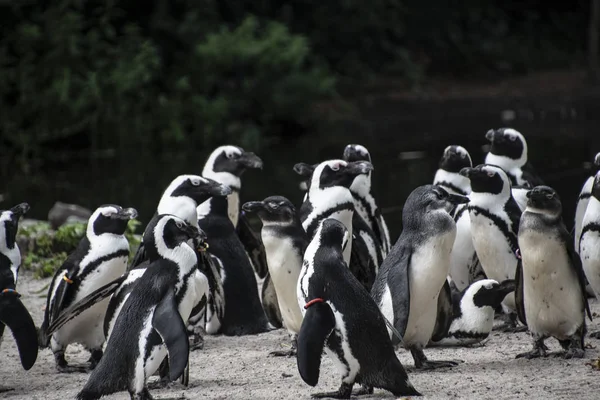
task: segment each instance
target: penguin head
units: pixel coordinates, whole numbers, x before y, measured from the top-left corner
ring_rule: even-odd
[[[316,166],[313,172],[310,184],[310,188],[317,188],[322,189],[335,186],[350,188],[355,178],[360,175],[366,175],[374,169],[371,163],[367,161],[362,161],[348,162],[341,160],[329,160],[321,163]]]
[[[319,225],[314,237],[318,238],[320,246],[338,249],[341,254],[350,240],[350,235],[348,230],[342,222],[332,218],[325,218]]]
[[[372,162],[370,154],[366,147],[359,144],[348,144],[345,148],[343,154],[343,160],[350,162],[359,161],[365,161]]]
[[[487,132],[485,136],[491,143],[490,153],[499,157],[504,157],[514,162],[519,166],[524,165],[527,161],[527,143],[523,135],[515,129],[509,128],[502,128],[498,129],[492,129]]]
[[[88,220],[87,233],[88,238],[95,237],[105,234],[123,235],[127,227],[129,220],[136,218],[138,213],[134,208],[122,208],[121,206],[112,204],[106,204],[97,208]]]
[[[472,167],[472,161],[469,153],[464,147],[456,145],[450,145],[444,150],[443,155],[441,159],[439,164],[439,168],[449,172],[458,173],[460,172],[462,168],[468,167]]]
[[[491,279],[484,279],[472,283],[467,289],[463,297],[464,298],[471,298],[475,306],[481,308],[488,306],[488,307],[497,308],[507,295],[515,290],[515,280],[506,280],[501,283]]]
[[[30,208],[29,204],[24,202],[15,206],[8,210],[0,211],[0,252],[14,248],[16,241],[19,220],[24,214],[28,212]]]
[[[599,201],[600,201],[600,171],[598,171],[595,176],[594,179],[591,194],[594,197]]]
[[[503,195],[508,198],[511,193],[511,185],[509,177],[503,169],[497,166],[488,164],[482,164],[471,168],[468,167],[461,169],[460,174],[470,179],[471,187],[473,193],[481,193],[495,195]]]
[[[557,192],[551,187],[540,185],[542,186],[537,186],[530,190],[526,193],[527,201],[527,206],[525,211],[534,213],[541,214],[555,218],[559,218],[562,213],[562,204]]]
[[[600,169],[600,152],[598,153],[597,153],[594,159],[594,164],[598,169],[599,171]]]
[[[157,254],[163,256],[168,250],[172,250],[185,243],[186,245],[191,238],[196,243],[205,241],[207,237],[204,231],[188,223],[184,220],[176,216],[168,214],[159,214],[152,219],[144,233],[143,240],[146,250],[149,254],[149,258],[154,258]]]
[[[235,190],[239,190],[239,179],[247,169],[262,169],[263,165],[262,159],[252,152],[247,152],[241,147],[230,145],[225,145],[217,148],[211,153],[206,162],[203,170],[202,175],[226,184]]]
[[[167,202],[173,202],[177,203],[184,198],[188,198],[195,202],[195,207],[213,197],[223,197],[232,193],[232,189],[228,186],[222,184],[212,179],[203,177],[196,175],[180,175],[173,180],[167,188],[164,193],[159,204],[159,209],[168,206]],[[177,207],[176,203],[174,206]]]
[[[273,224],[289,224],[296,221],[297,216],[295,207],[288,199],[282,196],[270,196],[261,201],[255,201],[247,202],[242,205],[242,211],[250,213],[256,213],[263,223],[264,225]]]
[[[404,205],[402,218],[404,227],[415,227],[415,223],[418,224],[420,220],[417,215],[424,215],[426,220],[433,224],[435,223],[429,220],[429,216],[436,218],[442,213],[444,219],[454,221],[450,214],[458,204],[468,203],[469,198],[465,196],[450,194],[447,190],[440,186],[436,185],[423,185],[414,189],[408,197]]]

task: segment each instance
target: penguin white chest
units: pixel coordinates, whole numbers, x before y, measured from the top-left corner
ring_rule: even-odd
[[[504,232],[497,226],[495,222],[477,211],[470,210],[471,234],[473,245],[482,267],[488,278],[501,282],[508,279],[513,279],[516,269],[517,259]],[[515,310],[514,293],[510,293],[505,298],[502,304],[506,306],[511,310]],[[508,226],[511,223],[504,218]]]
[[[58,330],[53,336],[58,343],[68,344],[69,343],[80,343],[89,348],[99,348],[105,340],[103,329],[103,325],[106,312],[109,302],[109,297],[95,304]],[[72,304],[76,303],[98,288],[112,281],[122,275],[125,271],[127,264],[127,257],[116,257],[100,264],[81,282],[75,295]]]
[[[584,224],[583,220],[586,213],[587,208],[590,201],[590,197],[585,197],[590,195],[593,185],[594,177],[589,177],[584,184],[580,193],[577,203],[575,218],[574,235],[574,239],[575,251],[579,253],[580,249],[579,247],[582,230]]]
[[[418,344],[425,346],[431,337],[437,316],[437,302],[439,293],[448,275],[450,256],[456,233],[456,229],[452,229],[441,235],[431,238],[419,246],[413,254],[409,268],[410,308],[408,321],[403,340],[407,345]]]
[[[572,335],[581,325],[584,317],[582,296],[577,276],[570,263],[564,244],[553,237],[551,233],[527,230],[519,235],[519,245],[522,258],[523,274],[524,305],[527,324],[532,333],[551,336],[561,339],[565,339]]]
[[[470,217],[468,211],[464,211],[460,216],[456,222],[456,236],[451,254],[449,274],[459,290],[465,289],[470,284],[470,267],[475,251],[471,234],[471,230]]]
[[[600,202],[594,197],[589,198],[589,204],[582,220],[582,228],[585,232],[581,237],[579,244],[580,255],[584,271],[587,278],[597,297],[600,297],[600,233],[597,229],[589,229],[600,225]]]
[[[303,316],[298,303],[297,291],[298,281],[302,264],[302,259],[290,238],[280,238],[273,235],[263,234],[262,238],[265,248],[267,256],[267,263],[269,271],[277,296],[279,306],[284,324],[289,331],[294,333],[298,333],[302,324]]]

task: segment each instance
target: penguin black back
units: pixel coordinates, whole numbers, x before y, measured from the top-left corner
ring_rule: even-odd
[[[220,260],[225,272],[223,280],[223,285],[225,296],[225,313],[220,332],[226,335],[241,335],[261,333],[268,330],[268,322],[260,302],[256,279],[252,266],[243,246],[227,213],[228,204],[225,198],[212,198],[210,202],[210,212],[199,220],[199,225],[207,235],[208,251]]]

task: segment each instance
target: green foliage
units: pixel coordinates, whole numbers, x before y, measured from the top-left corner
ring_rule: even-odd
[[[87,224],[79,222],[69,223],[61,226],[54,232],[47,222],[39,222],[25,227],[21,226],[18,233],[17,239],[20,244],[26,243],[27,248],[20,248],[24,255],[22,259],[22,267],[27,270],[32,270],[35,278],[43,278],[52,276],[63,263],[71,252],[74,251],[78,244],[85,235]],[[136,232],[137,227],[141,224],[137,219],[129,220],[125,234],[130,244],[130,258],[134,256],[134,251],[140,243],[140,239]]]

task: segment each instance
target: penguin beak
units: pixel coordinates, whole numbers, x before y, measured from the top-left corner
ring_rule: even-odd
[[[263,202],[261,201],[250,201],[252,202],[247,202],[242,205],[242,210],[246,212],[254,213],[263,210],[265,210],[265,206]]]
[[[22,216],[28,212],[30,208],[29,204],[25,202],[24,202],[15,206],[10,209],[13,215],[14,218],[15,216],[17,220]]]
[[[300,176],[306,178],[310,178],[316,167],[316,166],[308,164],[308,163],[301,162],[294,165],[293,170]]]
[[[201,185],[204,192],[209,195],[215,197],[222,197],[230,195],[234,191],[228,186],[220,183],[211,179],[205,178],[210,182],[205,185]]]
[[[243,152],[239,158],[238,157],[238,162],[242,165],[247,168],[256,169],[262,169],[263,165],[263,163],[262,159],[258,157],[255,153],[251,152]]]
[[[465,177],[470,178],[472,173],[474,170],[474,168],[468,167],[463,167],[459,172],[460,175]]]
[[[452,194],[448,194],[448,201],[453,204],[456,205],[461,204],[465,204],[469,202],[470,200],[469,198],[465,196]]]
[[[130,208],[123,209],[118,215],[119,215],[124,219],[128,219],[130,220],[136,218],[138,215],[138,213],[136,209],[130,207]]]
[[[491,289],[497,297],[495,298],[498,302],[498,304],[502,302],[507,295],[512,292],[516,289],[516,285],[515,281],[511,279],[507,279],[501,283],[497,286],[496,286]]]
[[[183,230],[189,237],[190,238],[197,242],[204,242],[207,238],[207,236],[205,232],[201,229],[189,224],[186,224],[185,228]]]
[[[354,162],[349,162],[345,169],[345,173],[356,176],[361,175],[365,175],[374,170],[373,166],[370,162],[366,161],[358,161]]]

